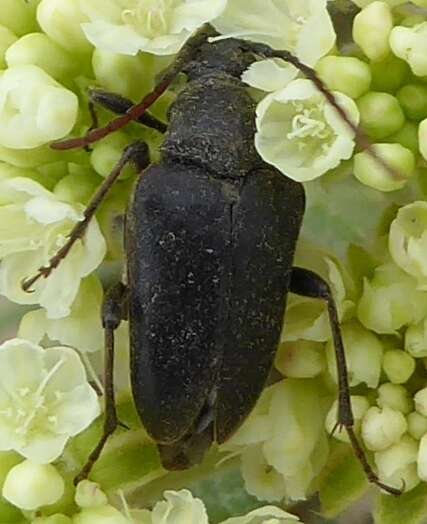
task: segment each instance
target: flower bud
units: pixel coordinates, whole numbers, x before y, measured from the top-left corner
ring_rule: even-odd
[[[424,263],[427,252],[427,202],[423,201],[417,201],[400,208],[390,227],[389,238],[389,251],[396,264],[397,264],[406,272],[415,277],[418,283],[418,289],[427,289],[427,268]]]
[[[60,80],[76,72],[76,61],[63,49],[46,35],[42,33],[31,33],[22,37],[10,46],[7,51],[5,56],[8,66],[23,65],[31,64],[39,67],[54,78]]]
[[[241,468],[242,474],[245,484],[245,488],[248,493],[262,500],[271,502],[282,500],[285,492],[285,478],[276,469],[267,462],[262,452],[261,447],[256,447],[252,446],[245,449],[242,454],[241,461],[242,459]]]
[[[367,328],[381,334],[394,334],[404,325],[418,322],[427,315],[427,298],[426,293],[418,290],[415,280],[393,263],[388,263],[376,268],[372,281],[364,280],[363,293],[358,305],[358,318]]]
[[[360,124],[363,129],[372,139],[377,140],[384,138],[400,129],[403,125],[405,121],[404,114],[397,99],[393,96],[387,93],[375,92],[371,91],[359,98],[357,104],[360,114]]]
[[[424,416],[415,411],[408,415],[407,419],[408,425],[408,432],[414,439],[418,440],[422,438],[427,432],[427,417]]]
[[[118,132],[107,137],[94,145],[91,155],[91,164],[95,171],[102,177],[107,177],[110,173],[121,157],[125,148],[132,142],[132,138],[123,132],[122,133]],[[135,174],[135,167],[130,165],[124,168],[119,178],[120,179],[124,179]]]
[[[404,61],[391,54],[385,60],[378,62],[374,62],[370,64],[371,75],[372,77],[371,89],[374,91],[394,93],[403,85],[410,74],[410,69],[408,64]]]
[[[414,398],[415,404],[415,408],[417,412],[424,416],[427,416],[427,387],[420,390],[415,394]]]
[[[5,56],[7,50],[17,39],[16,35],[6,27],[0,25],[0,68],[3,69],[6,67],[6,63]]]
[[[356,322],[353,322],[342,325],[341,329],[346,355],[350,382],[350,386],[355,386],[363,382],[372,388],[376,388],[378,384],[381,372],[381,366],[383,349],[381,343],[375,335]],[[338,383],[337,377],[336,360],[333,342],[329,341],[326,347],[326,354],[329,373],[333,378],[336,383]]]
[[[415,358],[420,358],[427,357],[427,319],[413,325],[409,326],[405,333],[405,350]]]
[[[427,117],[427,86],[422,84],[408,83],[399,90],[396,95],[397,99],[407,118],[418,121]]]
[[[393,410],[387,406],[381,409],[376,407],[371,407],[364,416],[362,423],[362,438],[367,448],[373,451],[381,451],[398,442],[407,429],[407,423],[405,417],[401,412]]]
[[[335,428],[333,436],[342,442],[351,443],[345,428],[340,428],[336,427],[338,410],[338,400],[335,400],[326,417],[325,424],[325,428],[330,436]],[[355,395],[351,395],[351,403],[354,420],[355,422],[354,427],[355,431],[359,431],[362,419],[368,410],[370,406],[368,399],[366,397]]]
[[[415,160],[414,156],[410,150],[396,143],[391,144],[383,143],[372,146],[379,157],[384,159],[388,164],[397,173],[398,177],[395,177],[381,165],[366,151],[359,153],[354,156],[354,174],[357,179],[364,184],[375,189],[386,192],[400,189],[405,186],[409,178],[413,175],[415,167]]]
[[[72,522],[71,518],[65,515],[61,514],[56,514],[48,517],[42,517],[36,518],[33,522],[32,520],[32,524],[72,524]]]
[[[65,202],[74,203],[81,203],[86,204],[102,181],[99,177],[95,175],[91,169],[88,169],[84,172],[67,175],[60,180],[55,186],[53,192],[58,199]]]
[[[300,341],[285,342],[280,345],[276,355],[275,364],[276,368],[286,377],[301,378],[308,378],[316,376],[322,372],[325,366],[324,348],[324,344],[315,341],[299,340]]]
[[[415,361],[412,356],[404,351],[398,350],[390,350],[385,353],[383,357],[383,369],[390,381],[395,384],[403,384],[410,378],[415,369]]]
[[[36,25],[34,14],[34,8],[27,2],[18,2],[15,0],[1,0],[0,19],[0,24],[5,26],[18,36],[28,33],[36,29]]]
[[[329,89],[341,92],[354,99],[358,98],[369,90],[371,79],[371,75],[369,67],[366,63],[354,57],[340,56],[326,56],[321,59],[316,66],[316,70]]]
[[[397,143],[411,151],[413,155],[418,156],[419,152],[419,127],[417,123],[409,121],[406,121],[402,127],[395,133],[387,137],[386,138],[387,142]]]
[[[28,460],[27,459],[10,470],[5,480],[2,493],[4,498],[19,508],[26,510],[35,510],[43,506],[54,504],[61,498],[64,493],[64,482],[62,478],[55,468],[49,464],[37,464]]]
[[[386,2],[378,1],[374,1],[360,12],[355,18],[353,24],[353,39],[361,48],[367,57],[373,61],[380,61],[385,59],[390,53],[389,36],[393,28],[393,19],[390,6]]]
[[[86,16],[81,12],[79,3],[74,0],[41,0],[37,10],[37,20],[44,32],[53,40],[61,46],[71,52],[78,53],[87,53],[91,51],[92,47],[86,38],[81,28],[81,23],[88,20]]]
[[[427,160],[427,119],[424,119],[424,120],[420,122],[418,129],[419,150],[424,159]]]
[[[378,394],[377,403],[379,407],[388,407],[394,410],[399,411],[405,414],[409,413],[413,407],[413,401],[405,387],[399,384],[385,383],[378,388]]]
[[[401,440],[384,451],[375,452],[375,461],[381,481],[390,486],[401,489],[403,483],[405,492],[409,491],[419,484],[420,478],[418,477],[416,465],[418,448],[417,442],[406,434]]]
[[[101,490],[99,485],[95,483],[88,480],[83,480],[77,485],[76,489],[75,498],[76,504],[82,508],[87,508],[104,506],[108,504],[108,500],[104,492]]]
[[[427,434],[421,438],[418,451],[417,463],[418,471],[418,475],[421,480],[427,481]]]
[[[391,32],[389,43],[394,54],[408,63],[413,73],[418,76],[423,76],[427,75],[427,57],[425,51],[425,42],[427,35],[427,21],[410,28],[401,26],[394,27]]]
[[[92,508],[86,508],[72,518],[73,524],[130,524],[128,519],[112,506],[108,505]]]

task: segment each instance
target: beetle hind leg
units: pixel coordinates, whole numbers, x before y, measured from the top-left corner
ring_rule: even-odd
[[[313,272],[299,267],[293,267],[290,284],[290,291],[296,294],[308,297],[321,299],[325,301],[327,305],[330,323],[332,332],[337,364],[339,393],[338,406],[337,427],[345,427],[355,454],[361,465],[369,481],[389,493],[397,496],[401,495],[402,491],[382,483],[368,462],[366,455],[354,431],[354,420],[352,412],[347,366],[336,306],[329,285],[322,278]]]
[[[93,466],[98,459],[108,439],[114,432],[119,425],[123,425],[118,420],[115,402],[114,381],[114,335],[115,331],[119,326],[122,320],[127,319],[127,287],[121,282],[113,286],[107,293],[104,300],[102,311],[102,320],[105,336],[105,358],[104,383],[105,391],[104,396],[105,408],[103,433],[100,440],[95,448],[89,456],[84,466],[74,481],[75,484],[84,479],[88,476]]]

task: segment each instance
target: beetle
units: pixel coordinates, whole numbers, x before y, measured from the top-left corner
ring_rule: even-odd
[[[179,71],[186,73],[188,82],[170,109],[169,122],[159,164],[150,165],[147,147],[142,141],[128,146],[111,174],[96,192],[68,241],[38,274],[23,284],[27,290],[41,277],[47,277],[68,253],[76,240],[82,238],[89,221],[126,164],[132,161],[140,172],[127,212],[125,237],[127,282],[117,284],[106,295],[102,313],[106,350],[104,434],[77,480],[86,477],[118,423],[115,406],[113,377],[114,333],[123,318],[129,320],[131,357],[130,373],[134,401],[144,427],[158,445],[161,459],[165,469],[185,469],[199,462],[213,442],[223,443],[238,429],[252,410],[267,382],[278,343],[289,292],[324,300],[327,304],[338,366],[339,388],[338,425],[346,428],[353,448],[370,481],[393,494],[400,494],[400,490],[384,485],[371,468],[354,432],[346,364],[336,307],[328,284],[313,272],[293,266],[294,253],[304,213],[304,192],[302,184],[293,181],[262,161],[254,147],[255,104],[240,80],[242,73],[259,57],[281,57],[293,63],[312,80],[355,132],[359,133],[313,71],[287,52],[277,52],[264,45],[233,39],[208,43],[208,37],[216,34],[210,26],[205,26],[190,38],[152,93],[136,106],[119,96],[95,91],[92,97],[94,101],[121,115],[103,128],[91,130],[84,139],[73,139],[52,145],[57,149],[86,146],[133,120],[159,128],[163,125],[144,113],[167,88]]]

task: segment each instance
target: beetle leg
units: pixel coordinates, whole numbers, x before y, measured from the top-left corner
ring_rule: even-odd
[[[89,93],[90,103],[100,105],[106,109],[116,114],[121,115],[126,114],[134,104],[132,101],[118,94],[98,89],[89,89]],[[137,119],[135,121],[160,132],[165,133],[167,129],[167,125],[163,122],[147,112]],[[88,130],[90,131],[98,126],[97,122]]]
[[[68,254],[76,241],[82,239],[91,220],[102,203],[117,180],[125,166],[130,163],[134,163],[138,171],[145,169],[150,163],[148,146],[143,141],[138,141],[129,145],[124,151],[120,159],[110,174],[99,187],[89,202],[83,213],[84,219],[76,223],[68,236],[68,240],[49,261],[48,265],[40,268],[35,276],[23,281],[22,288],[25,291],[30,292],[32,286],[41,278],[47,278],[50,274]]]
[[[338,419],[337,427],[341,426],[345,427],[355,454],[362,466],[369,481],[375,484],[389,493],[395,495],[400,495],[402,491],[382,483],[371,467],[364,451],[354,432],[354,420],[351,405],[347,366],[336,306],[329,285],[322,278],[312,271],[297,267],[293,267],[292,272],[289,291],[293,293],[308,297],[322,299],[327,303],[330,324],[332,332],[337,364],[339,395]]]
[[[103,433],[100,440],[95,448],[89,456],[86,463],[74,481],[75,484],[84,479],[88,476],[93,466],[98,459],[108,439],[114,432],[120,423],[118,419],[115,402],[114,381],[114,332],[119,326],[122,320],[127,319],[127,288],[123,283],[119,282],[108,291],[104,299],[102,310],[102,320],[105,336],[105,352],[104,385],[105,391],[104,396],[105,408]]]

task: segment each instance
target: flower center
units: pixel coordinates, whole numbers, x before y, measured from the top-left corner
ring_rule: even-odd
[[[20,388],[13,396],[13,405],[0,411],[0,417],[4,419],[4,423],[12,423],[15,429],[16,434],[26,441],[30,432],[38,426],[46,427],[46,420],[52,431],[56,424],[56,417],[52,416],[47,416],[49,411],[49,407],[46,403],[45,390],[49,382],[66,360],[60,359],[56,364],[43,379],[36,391],[32,391],[28,388]],[[60,400],[61,392],[57,391],[55,394],[55,400]]]
[[[133,27],[138,33],[147,38],[154,38],[168,33],[170,14],[170,8],[173,7],[174,0],[127,0],[128,8],[123,10],[122,15],[122,19],[124,23]]]
[[[291,104],[295,107],[296,112],[292,119],[291,130],[286,133],[286,139],[298,142],[297,143],[300,150],[307,146],[306,138],[316,139],[322,142],[328,142],[333,134],[332,130],[325,120],[323,111],[324,109],[324,102],[318,102],[310,105],[295,101]],[[322,145],[328,147],[326,143]]]

